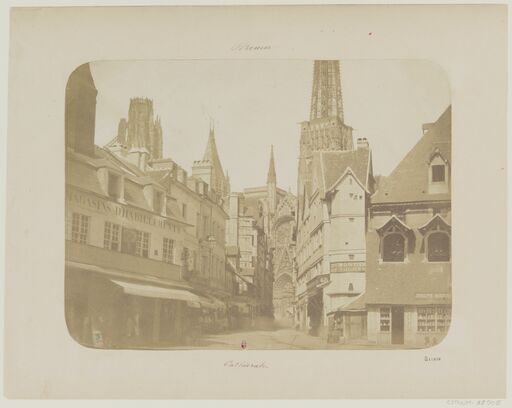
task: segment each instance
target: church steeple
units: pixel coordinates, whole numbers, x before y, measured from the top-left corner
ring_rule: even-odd
[[[269,168],[267,176],[267,184],[272,183],[270,182],[276,183],[276,175],[275,166],[273,149],[273,145],[271,145],[271,152],[270,157]]]
[[[276,175],[274,158],[273,145],[271,145],[271,150],[270,157],[269,168],[267,176],[267,189],[268,205],[270,214],[274,215],[277,207],[277,190]]]
[[[343,104],[342,97],[339,60],[316,60],[314,63],[314,75],[311,101],[310,120],[332,117],[338,117],[342,122],[344,121],[343,112]]]
[[[210,124],[209,135],[206,148],[203,157],[203,161],[209,161],[213,165],[217,167],[222,171],[222,168],[218,152],[216,145],[215,137],[215,133],[213,121],[211,121]]]
[[[221,198],[225,197],[229,188],[228,182],[224,173],[217,148],[215,138],[215,132],[213,124],[213,121],[210,121],[210,126],[207,144],[202,160],[194,161],[192,172],[193,176],[199,177],[209,185],[211,190],[214,190],[219,196]]]

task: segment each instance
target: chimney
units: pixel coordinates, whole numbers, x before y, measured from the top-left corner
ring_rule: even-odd
[[[423,124],[422,127],[423,135],[429,131],[434,125],[434,123],[425,123],[427,124]]]
[[[96,101],[97,92],[88,62],[75,69],[68,78],[65,95],[65,140],[66,146],[82,154],[93,156],[94,152]]]
[[[127,156],[128,161],[129,161],[140,169],[141,170],[146,172],[147,168],[149,157],[149,152],[144,148],[131,148],[128,153]]]
[[[120,158],[125,158],[128,152],[125,146],[124,146],[119,143],[116,143],[108,147],[108,150],[115,155]]]
[[[357,149],[367,149],[369,148],[369,144],[367,138],[357,138]]]

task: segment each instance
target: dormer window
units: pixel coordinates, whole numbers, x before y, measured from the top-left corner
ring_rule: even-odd
[[[405,258],[405,237],[399,232],[387,234],[383,239],[383,243],[382,260],[385,262],[403,262]]]
[[[163,193],[160,191],[155,190],[154,192],[153,199],[153,207],[154,211],[160,214],[163,212],[164,198]]]
[[[393,215],[390,220],[377,230],[381,238],[381,262],[406,262],[408,249],[410,242],[414,241],[414,235],[411,229],[402,221],[394,215]]]
[[[117,200],[121,198],[121,178],[122,177],[117,174],[109,172],[108,177],[108,195],[112,198]]]
[[[429,262],[449,262],[451,257],[451,227],[440,214],[436,214],[432,219],[423,226],[418,229],[424,236],[424,240],[426,259]]]
[[[432,176],[432,182],[444,182],[445,180],[445,174],[446,168],[445,170],[445,165],[433,165],[431,166]]]
[[[446,262],[450,260],[450,238],[447,233],[441,232],[434,232],[428,235],[427,242],[427,257],[429,262]]]
[[[446,158],[443,156],[438,148],[436,148],[430,157],[428,164],[429,165],[428,170],[429,171],[428,178],[428,190],[429,194],[440,194],[449,192],[449,164]]]

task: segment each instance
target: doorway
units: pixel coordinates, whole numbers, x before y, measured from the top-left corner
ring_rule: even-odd
[[[392,308],[391,324],[392,344],[404,344],[404,308],[401,306],[396,306]]]

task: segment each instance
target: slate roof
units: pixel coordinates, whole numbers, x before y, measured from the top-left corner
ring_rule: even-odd
[[[66,184],[78,187],[85,190],[105,197],[105,192],[102,190],[96,169],[105,167],[125,174],[124,197],[128,204],[153,213],[153,209],[148,204],[143,192],[143,186],[149,184],[159,185],[160,184],[151,177],[146,175],[139,169],[135,166],[123,160],[118,159],[115,155],[102,148],[96,146],[92,157],[81,154],[71,151],[66,152]],[[176,203],[171,199],[167,202],[168,218],[181,223],[187,224],[180,211]]]
[[[369,171],[371,171],[371,150],[368,148],[360,148],[350,151],[317,151],[313,152],[313,178],[312,182],[319,185],[308,186],[308,190],[312,193],[318,188],[322,196],[327,191],[332,188],[343,174],[349,168],[353,171],[354,175],[363,186],[370,191],[370,182]]]
[[[354,312],[365,311],[366,309],[366,302],[365,304],[366,299],[365,292],[363,292],[352,300],[346,304],[336,309],[336,310],[330,313],[341,312]]]
[[[451,304],[451,262],[425,262],[425,254],[422,250],[422,243],[424,238],[420,232],[415,229],[414,233],[414,251],[408,251],[408,262],[383,262],[379,260],[380,246],[380,237],[376,231],[368,231],[366,239],[366,249],[367,253],[366,266],[366,291],[365,300],[366,304],[407,304],[411,305],[434,304]],[[431,298],[423,295],[447,295],[447,297]]]
[[[429,160],[433,152],[438,149],[444,159],[451,163],[451,106],[449,106],[439,118],[422,137],[402,160],[389,176],[379,178],[379,184],[375,193],[372,197],[372,204],[386,203],[411,202],[441,200],[450,200],[451,193],[435,194],[428,194],[428,166]]]

